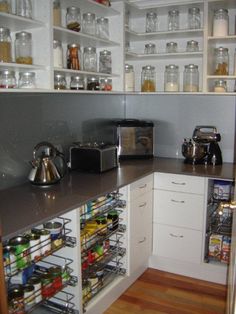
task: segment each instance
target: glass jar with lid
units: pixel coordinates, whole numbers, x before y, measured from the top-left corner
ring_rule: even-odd
[[[94,47],[84,47],[83,63],[84,67],[84,71],[98,72],[97,71],[97,59],[96,48]]]
[[[228,10],[223,8],[219,8],[221,9],[217,9],[214,11],[213,26],[213,36],[228,36],[229,32],[229,19]]]
[[[150,65],[148,65],[143,67],[142,66],[141,81],[141,92],[155,92],[156,90],[156,74],[155,67]]]
[[[111,74],[112,72],[112,66],[111,51],[105,50],[101,51],[100,50],[99,63],[99,72],[104,73]]]
[[[36,88],[35,77],[35,73],[33,72],[20,72],[19,74],[19,78],[18,87],[21,88],[30,89],[34,89]]]
[[[28,18],[32,18],[32,12],[33,10],[32,5],[32,1],[30,0],[17,0],[16,3],[16,14],[23,17]]]
[[[82,31],[87,34],[94,35],[95,35],[96,31],[96,23],[95,14],[93,13],[85,13],[83,14],[82,27]]]
[[[168,11],[168,30],[170,31],[174,31],[179,29],[179,11],[175,9]]]
[[[128,92],[133,92],[135,90],[134,75],[134,69],[132,65],[126,64],[125,67],[125,91]]]
[[[80,32],[81,28],[81,20],[80,9],[77,7],[72,6],[74,7],[69,7],[67,8],[66,19],[66,25],[68,29],[73,31]]]
[[[167,92],[178,92],[179,90],[179,67],[176,65],[172,64],[165,66],[165,78],[164,91]]]
[[[10,70],[6,70],[8,69],[1,71],[0,72],[0,88],[14,88],[16,87],[16,83],[15,72]]]
[[[199,50],[198,42],[194,40],[189,40],[191,41],[187,41],[186,51],[189,52],[198,52]]]
[[[199,75],[198,66],[193,64],[190,64],[185,66],[183,77],[183,91],[186,92],[198,92],[199,90]]]
[[[228,48],[220,47],[214,49],[214,75],[228,75],[229,73],[229,59]]]
[[[9,0],[0,0],[0,12],[8,13],[12,13],[11,4]]]
[[[60,0],[53,0],[53,25],[56,26],[61,26],[61,7]]]
[[[191,29],[197,29],[201,28],[201,22],[200,9],[197,7],[192,7],[188,9],[188,28]]]
[[[75,43],[74,43],[67,45],[67,68],[70,69],[77,70],[81,70],[81,56],[80,45]]]
[[[9,29],[4,27],[0,27],[0,62],[8,62],[6,63],[12,62],[12,44],[10,35],[10,31]]]
[[[54,76],[54,89],[59,90],[64,90],[68,87],[67,86],[66,80],[64,75],[59,73],[56,73]]]
[[[215,81],[214,86],[214,92],[223,93],[227,92],[227,84],[225,80],[220,79],[220,80]]]
[[[53,57],[54,67],[64,68],[63,67],[63,53],[62,48],[61,41],[57,40],[53,40]]]
[[[178,46],[176,42],[170,42],[166,43],[166,52],[169,53],[176,53],[178,50]]]
[[[16,63],[27,64],[33,64],[32,49],[32,37],[31,33],[23,31],[22,32],[16,33],[15,48],[15,53]]]
[[[156,45],[152,43],[147,43],[149,44],[145,44],[144,53],[145,54],[155,54],[157,53],[156,49]]]
[[[87,82],[87,90],[99,91],[100,90],[100,86],[99,81],[97,77],[88,77]]]
[[[109,40],[109,19],[104,17],[99,17],[101,18],[97,18],[97,24],[96,29],[97,35],[101,38]]]
[[[111,91],[112,89],[112,79],[108,78],[101,78],[100,81],[100,90],[103,91]]]
[[[72,90],[83,90],[85,89],[85,85],[84,78],[82,76],[76,75],[71,77],[70,88]]]
[[[158,28],[158,20],[156,12],[150,11],[152,12],[147,12],[146,17],[146,32],[148,33],[153,32],[157,32]]]

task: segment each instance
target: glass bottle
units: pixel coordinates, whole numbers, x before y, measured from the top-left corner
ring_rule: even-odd
[[[11,5],[9,1],[7,0],[0,0],[0,12],[8,13],[12,13]]]
[[[96,31],[95,14],[93,13],[84,13],[83,16],[82,27],[82,31],[87,34],[94,35],[95,35]]]
[[[101,17],[97,19],[97,29],[96,27],[97,35],[101,38],[110,40],[109,39],[109,19],[107,18]]]
[[[229,73],[229,59],[228,48],[220,47],[214,49],[214,75],[228,75]]]
[[[16,3],[16,15],[21,16],[27,18],[32,18],[32,4],[31,0],[17,0]]]
[[[144,54],[155,54],[157,53],[156,49],[156,45],[152,43],[148,43],[150,44],[145,44]]]
[[[144,92],[155,92],[156,90],[156,76],[155,67],[150,65],[149,65],[142,67],[141,80],[141,91]]]
[[[164,91],[167,92],[178,92],[179,90],[179,67],[173,64],[172,64],[165,66],[165,75],[164,80],[165,78]]]
[[[112,74],[112,66],[111,51],[105,50],[101,51],[100,50],[99,63],[99,72],[104,73]]]
[[[175,9],[168,11],[168,30],[170,31],[174,31],[179,29],[179,11]]]
[[[214,92],[223,93],[227,92],[227,84],[225,80],[220,80],[222,79],[215,81],[214,88]]]
[[[16,82],[15,73],[14,71],[6,70],[2,70],[4,71],[0,71],[0,88],[15,88],[16,86]]]
[[[75,43],[74,43],[67,45],[67,67],[68,69],[77,70],[81,70],[81,58],[80,45]]]
[[[193,7],[188,9],[188,28],[191,29],[197,29],[201,28],[201,22],[200,9],[197,7]]]
[[[73,76],[71,77],[70,88],[72,90],[83,90],[85,89],[84,78],[82,76],[76,75],[77,76]]]
[[[166,45],[166,52],[169,53],[176,53],[178,49],[177,43],[173,42],[168,42]]]
[[[57,73],[54,76],[54,89],[59,90],[65,90],[67,87],[65,76],[61,74]]]
[[[57,40],[53,40],[53,57],[54,67],[64,68],[63,67],[63,53],[62,48],[61,41]]]
[[[213,26],[213,36],[228,36],[229,32],[229,19],[228,10],[226,9],[221,8],[214,11]]]
[[[101,78],[100,81],[100,90],[103,91],[111,91],[112,89],[112,79],[108,78]]]
[[[56,26],[61,26],[61,7],[60,0],[53,0],[53,25]]]
[[[84,50],[83,65],[84,63],[84,71],[98,72],[97,71],[97,59],[96,48],[94,47],[85,47]]]
[[[67,28],[73,31],[80,32],[81,28],[81,22],[80,9],[76,7],[69,7],[67,8],[66,19],[66,24]]]
[[[134,85],[135,85],[134,82],[134,69],[132,65],[126,64],[125,67],[125,91],[128,92],[133,92],[135,90]]]
[[[187,41],[186,51],[189,52],[195,52],[199,51],[199,49],[198,42],[193,40],[189,40],[191,41]]]
[[[31,33],[30,33],[23,31],[22,32],[16,33],[15,48],[15,53],[16,63],[27,64],[33,64],[32,51],[32,37]]]
[[[153,32],[157,32],[158,28],[158,23],[157,14],[154,12],[147,12],[146,17],[146,32],[148,33]]]
[[[198,92],[199,90],[199,77],[198,66],[193,64],[188,64],[190,65],[186,65],[185,68],[183,76],[183,91],[186,92]]]
[[[10,31],[8,28],[0,27],[0,62],[12,62],[12,44],[10,35]]]
[[[91,90],[98,91],[100,90],[100,86],[98,78],[94,77],[89,77],[87,80],[87,90]]]
[[[20,72],[19,75],[19,80],[18,87],[21,88],[32,89],[36,88],[35,77],[35,73],[33,72]]]

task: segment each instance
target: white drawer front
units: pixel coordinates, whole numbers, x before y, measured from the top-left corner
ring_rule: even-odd
[[[190,228],[198,230],[202,230],[203,226],[204,208],[204,195],[190,194],[160,190],[154,190],[154,209],[153,218],[154,222],[158,223],[162,223],[182,227]]]
[[[153,175],[150,175],[136,181],[130,185],[130,196],[131,200],[135,200],[138,197],[144,194],[153,189]]]
[[[154,224],[153,229],[153,255],[174,259],[188,262],[197,263],[201,263],[202,234],[200,231],[191,230],[164,225],[158,224]]]
[[[167,190],[183,192],[199,194],[204,194],[205,186],[205,179],[201,177],[193,176],[181,175],[173,174],[159,173],[155,173],[154,176],[154,188],[157,189],[163,189]]]

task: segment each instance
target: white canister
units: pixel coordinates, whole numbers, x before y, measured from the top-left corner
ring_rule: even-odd
[[[215,10],[214,14],[213,25],[213,36],[228,36],[229,32],[229,21],[228,10],[226,9],[221,9],[223,8]]]

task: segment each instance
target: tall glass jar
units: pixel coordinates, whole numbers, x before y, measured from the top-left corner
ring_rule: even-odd
[[[97,19],[97,26],[96,30],[97,34],[100,38],[107,39],[109,40],[109,19],[104,17],[101,17]]]
[[[229,73],[229,59],[228,48],[220,47],[214,49],[214,75],[228,75]]]
[[[70,88],[72,90],[83,90],[85,89],[85,85],[84,78],[82,76],[76,75],[71,77]]]
[[[81,28],[81,20],[80,9],[76,7],[69,7],[67,8],[66,19],[66,24],[67,28],[73,31],[80,32]]]
[[[150,65],[148,65],[143,67],[142,66],[141,81],[141,92],[155,92],[156,90],[156,76],[155,67]]]
[[[165,66],[165,78],[164,91],[167,92],[178,92],[179,90],[179,67],[173,64],[172,64]]]
[[[170,42],[166,43],[166,52],[169,53],[176,53],[178,50],[178,46],[176,42]]]
[[[59,90],[64,90],[68,87],[67,86],[66,80],[64,75],[57,73],[54,76],[54,89]]]
[[[80,45],[75,43],[74,43],[67,45],[67,67],[68,69],[77,70],[81,70],[81,58]]]
[[[33,63],[32,50],[32,37],[31,33],[23,31],[22,32],[16,33],[15,48],[15,53],[16,63],[27,64],[31,64]]]
[[[12,44],[10,35],[10,31],[8,28],[0,27],[0,62],[12,62]]]
[[[134,69],[132,65],[126,64],[125,67],[125,91],[129,92],[133,92],[135,90],[134,75]]]
[[[195,52],[199,51],[199,49],[198,42],[193,40],[189,40],[191,41],[187,41],[186,51],[189,52]]]
[[[168,11],[168,30],[170,31],[174,31],[179,29],[179,11],[175,9]]]
[[[84,50],[83,63],[84,67],[84,71],[98,72],[97,71],[97,59],[96,48],[94,47],[85,47]]]
[[[100,50],[99,63],[99,72],[104,73],[112,74],[112,66],[111,51],[105,50],[101,51]]]
[[[155,54],[157,53],[156,49],[156,45],[152,43],[148,43],[150,44],[145,44],[144,54]]]
[[[0,12],[8,13],[12,13],[11,4],[9,1],[10,0],[0,0]]]
[[[0,88],[15,88],[16,86],[16,82],[15,73],[14,71],[6,70],[2,70],[4,71],[0,71]]]
[[[61,26],[61,7],[60,0],[53,0],[53,25],[56,26]]]
[[[200,9],[197,7],[193,7],[188,9],[188,28],[191,29],[197,29],[201,28],[201,22]]]
[[[32,89],[36,88],[35,77],[35,73],[33,72],[20,72],[19,75],[19,81],[18,86],[19,88]]]
[[[193,64],[188,64],[190,65],[186,65],[185,68],[183,76],[183,91],[186,92],[198,92],[199,90],[199,75],[198,66]]]
[[[20,16],[22,16],[28,18],[32,18],[32,1],[30,0],[17,0],[16,3],[16,14]]]
[[[54,67],[64,68],[63,67],[63,53],[62,48],[61,41],[57,40],[53,40],[53,57]]]
[[[82,28],[83,32],[87,34],[94,35],[95,35],[96,31],[96,25],[95,14],[93,13],[84,13],[83,15]]]
[[[158,21],[157,14],[154,12],[147,12],[146,17],[146,32],[148,33],[152,32],[156,32],[158,29]]]
[[[213,26],[213,36],[227,36],[229,33],[229,19],[228,10],[226,9],[221,8],[214,11]]]

